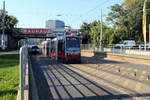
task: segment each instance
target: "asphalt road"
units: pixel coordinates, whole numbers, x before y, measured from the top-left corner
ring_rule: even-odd
[[[101,84],[99,84],[94,81],[93,81],[79,73],[68,67],[63,64],[57,62],[46,57],[39,55],[34,55],[30,57],[31,64],[32,66],[33,75],[34,77],[37,90],[38,99],[41,100],[133,100],[132,96],[131,95],[119,93],[118,91],[111,88],[109,88]],[[30,94],[31,93],[33,94],[29,95],[33,97],[35,96],[34,92],[31,92],[35,89],[31,89]]]

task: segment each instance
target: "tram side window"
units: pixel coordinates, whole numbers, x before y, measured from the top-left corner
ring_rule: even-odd
[[[64,54],[64,45],[63,41],[60,41],[58,44],[58,54]]]
[[[51,52],[54,53],[55,51],[55,44],[57,43],[53,42],[52,42],[51,46],[52,46]]]
[[[62,54],[65,54],[65,42],[63,40],[62,45]]]
[[[51,49],[51,43],[48,43],[48,50],[50,53]]]

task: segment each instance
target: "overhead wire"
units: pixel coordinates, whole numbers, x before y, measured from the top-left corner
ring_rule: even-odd
[[[100,5],[103,5],[101,7],[105,5],[104,4],[108,3],[109,0],[105,0],[105,1],[100,4],[99,4],[95,7],[86,12],[85,14],[87,14],[91,12],[100,7]]]
[[[82,17],[85,15],[86,15],[90,13],[98,8],[100,8],[101,6],[101,8],[109,2],[111,0],[105,0],[105,1],[99,4],[93,8],[84,13],[85,14],[80,14],[80,17],[79,15],[78,18],[75,19],[71,22],[77,21],[75,20],[79,19],[79,17],[81,18]]]

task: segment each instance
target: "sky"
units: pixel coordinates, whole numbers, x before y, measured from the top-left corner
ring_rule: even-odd
[[[70,26],[75,29],[77,29],[81,26],[83,22],[91,22],[95,20],[100,20],[101,13],[101,9],[102,9],[103,15],[103,20],[107,16],[110,11],[110,6],[116,4],[120,4],[124,1],[122,0],[5,0],[6,7],[6,11],[8,11],[8,15],[12,15],[16,17],[19,21],[17,25],[17,27],[22,28],[45,28],[45,21],[50,19],[54,19],[54,20],[58,19],[64,21],[66,26]],[[4,8],[3,7],[3,0],[0,0],[0,9]],[[57,16],[57,15],[61,15],[62,16]]]

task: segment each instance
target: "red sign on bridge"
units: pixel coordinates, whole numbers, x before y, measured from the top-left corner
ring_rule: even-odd
[[[22,28],[21,31],[21,33],[26,34],[48,34],[52,33],[52,30],[50,29],[44,29],[40,28],[42,29],[38,28]]]
[[[71,30],[69,31],[68,32],[68,33],[73,34],[78,34],[78,31],[76,30]]]

